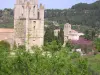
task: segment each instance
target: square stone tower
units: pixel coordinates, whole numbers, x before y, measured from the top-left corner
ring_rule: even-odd
[[[16,2],[14,10],[14,39],[17,46],[21,45],[25,45],[27,49],[28,49],[35,45],[41,47],[43,45],[44,41],[44,7],[41,3],[38,9],[38,0],[16,0]]]
[[[71,31],[71,24],[67,23],[64,25],[64,42],[67,42],[69,38]]]
[[[71,24],[67,23],[64,25],[64,42],[63,46],[65,47],[66,44],[69,39],[71,30]]]

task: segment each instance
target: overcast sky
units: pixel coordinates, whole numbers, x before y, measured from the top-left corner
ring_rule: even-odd
[[[96,1],[97,0],[39,0],[39,3],[41,3],[45,5],[45,8],[48,8],[46,9],[51,8],[55,8],[62,9],[69,8],[74,5],[81,2],[84,3],[92,3]],[[0,9],[9,8],[13,8],[15,3],[15,0],[0,0]]]

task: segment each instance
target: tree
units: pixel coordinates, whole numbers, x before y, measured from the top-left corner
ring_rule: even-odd
[[[3,52],[9,52],[10,50],[10,44],[6,41],[0,41],[0,50],[2,51],[3,49]]]
[[[83,33],[85,33],[84,37],[86,38],[84,39],[90,40],[94,40],[96,36],[94,35],[96,35],[96,31],[92,30],[87,30]]]
[[[91,36],[92,40],[94,40],[96,33],[96,31],[92,30],[91,32]]]
[[[65,43],[64,42],[64,33],[62,28],[61,28],[59,33],[58,34],[58,39],[61,44]]]
[[[96,38],[94,41],[95,46],[98,51],[100,52],[100,38]]]
[[[44,37],[44,43],[51,42],[54,40],[54,31],[52,29],[48,28],[47,27]]]
[[[89,30],[86,30],[85,33],[84,38],[85,36],[85,39],[89,40],[90,39],[90,35]]]

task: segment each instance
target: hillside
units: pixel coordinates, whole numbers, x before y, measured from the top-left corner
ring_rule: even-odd
[[[49,9],[45,11],[45,18],[48,20],[56,21],[61,24],[63,24],[67,22],[71,23],[72,24],[84,25],[94,27],[92,28],[96,27],[99,28],[100,26],[100,1],[96,1],[96,2],[91,4],[81,3],[77,4],[71,7],[73,8],[69,9],[62,9],[64,10],[56,9]]]
[[[45,12],[45,20],[48,21],[56,21],[61,25],[65,24],[67,22],[71,23],[71,24],[84,26],[89,27],[91,27],[99,30],[100,26],[100,1],[97,1],[91,4],[81,3],[80,3],[73,6],[72,7],[71,9],[62,9],[64,10],[58,9],[46,9]],[[3,9],[5,10],[0,10],[0,27],[13,27],[13,10],[11,9]]]
[[[13,26],[13,10],[11,9],[5,8],[4,10],[0,10],[0,28],[12,28]]]

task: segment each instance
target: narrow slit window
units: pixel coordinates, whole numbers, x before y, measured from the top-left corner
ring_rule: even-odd
[[[35,30],[35,25],[34,28]]]

